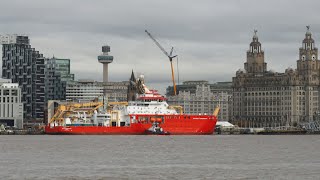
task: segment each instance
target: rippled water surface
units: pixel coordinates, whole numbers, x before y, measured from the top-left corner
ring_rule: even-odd
[[[195,136],[54,136],[50,135],[32,136],[0,136],[0,179],[320,179],[320,135],[269,136],[239,135],[235,136],[225,135]]]

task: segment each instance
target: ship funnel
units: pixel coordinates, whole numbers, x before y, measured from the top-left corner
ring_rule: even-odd
[[[218,104],[213,113],[213,114],[216,118],[217,117],[220,110],[220,106]]]

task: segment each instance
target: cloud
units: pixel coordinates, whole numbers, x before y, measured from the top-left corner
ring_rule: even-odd
[[[161,90],[171,84],[171,73],[169,61],[159,49],[144,32],[146,28],[154,35],[164,48],[168,50],[173,46],[179,58],[179,80],[186,80],[231,81],[237,69],[243,68],[243,64],[246,60],[246,53],[253,34],[253,29],[258,29],[259,39],[265,52],[265,59],[268,64],[268,68],[283,72],[287,66],[295,67],[299,48],[305,32],[305,26],[310,24],[317,47],[320,34],[320,24],[317,24],[320,13],[318,9],[320,2],[315,0],[299,1],[281,0],[259,1],[249,0],[217,1],[205,0],[201,1],[183,0],[171,1],[167,0],[159,1],[140,0],[134,1],[123,0],[113,1],[58,0],[54,1],[30,0],[28,1],[16,0],[2,2],[0,9],[0,34],[20,33],[29,35],[32,46],[47,56],[53,56],[71,59],[72,72],[76,74],[76,79],[90,78],[102,81],[102,66],[98,63],[96,58],[101,52],[101,46],[107,44],[111,46],[111,54],[115,57],[113,62],[110,66],[110,81],[116,81],[127,80],[130,76],[131,70],[145,74],[147,80]]]

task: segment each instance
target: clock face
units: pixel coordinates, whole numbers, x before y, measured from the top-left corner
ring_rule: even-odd
[[[316,60],[316,56],[314,55],[312,55],[312,60]]]
[[[305,55],[302,55],[301,58],[304,62],[305,59]]]

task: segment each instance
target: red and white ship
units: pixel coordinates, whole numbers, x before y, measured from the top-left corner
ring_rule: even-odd
[[[202,135],[213,134],[217,120],[217,115],[219,111],[219,107],[217,107],[212,115],[198,115],[182,114],[182,107],[176,106],[169,106],[166,101],[165,97],[161,95],[155,90],[149,90],[142,82],[139,86],[143,93],[138,94],[136,101],[129,101],[127,105],[122,104],[116,105],[107,113],[99,113],[95,110],[91,118],[78,117],[72,119],[70,115],[66,118],[61,119],[58,121],[52,121],[46,126],[45,131],[48,134],[117,134],[128,135],[137,134],[135,135],[151,134],[190,135]],[[176,111],[180,108],[180,112]]]

